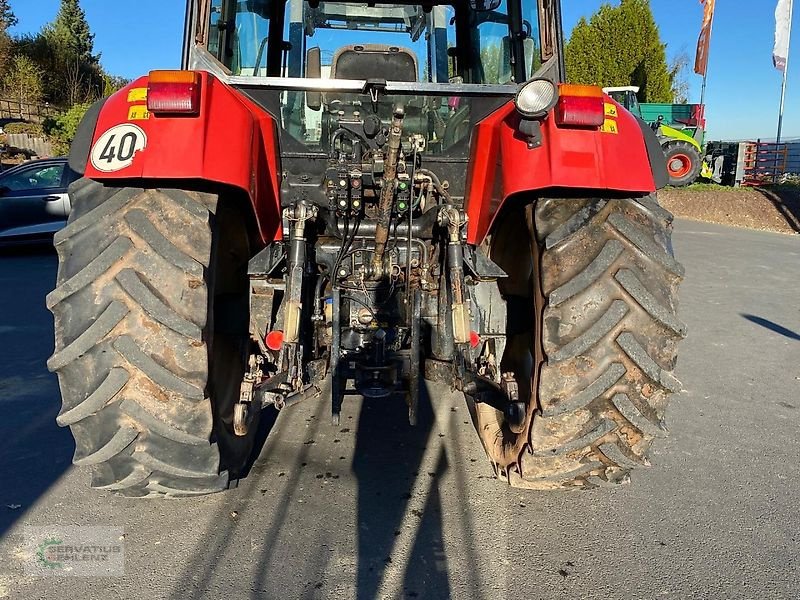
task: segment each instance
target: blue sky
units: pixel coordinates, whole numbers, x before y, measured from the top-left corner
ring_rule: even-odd
[[[718,0],[710,57],[707,103],[709,139],[774,138],[780,93],[781,74],[771,66],[771,53],[773,44],[775,0]],[[137,0],[125,10],[124,3],[103,0],[81,0],[96,37],[96,50],[102,52],[102,62],[108,71],[131,78],[145,73],[152,68],[171,68],[179,65],[183,22],[184,0]],[[650,0],[670,57],[683,50],[693,58],[702,9],[698,0]],[[784,137],[800,137],[800,30],[796,26],[795,41],[791,54]],[[60,0],[11,0],[11,4],[20,21],[14,32],[35,32],[54,18]],[[581,15],[591,15],[603,0],[562,0],[567,34]],[[691,74],[689,78],[692,86],[691,102],[699,102],[701,77]],[[800,23],[800,5],[794,16],[794,25]]]

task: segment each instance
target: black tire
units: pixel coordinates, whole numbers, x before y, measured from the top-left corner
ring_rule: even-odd
[[[648,465],[647,452],[653,440],[666,434],[663,418],[669,394],[681,388],[673,373],[677,341],[685,336],[685,327],[676,317],[676,292],[684,270],[674,258],[671,245],[671,215],[650,197],[636,200],[568,199],[543,199],[527,211],[531,237],[535,237],[531,268],[513,273],[507,288],[518,296],[527,276],[535,284],[527,306],[536,305],[539,315],[531,320],[529,335],[539,329],[541,337],[530,342],[528,359],[504,360],[522,380],[520,364],[528,363],[527,372],[538,390],[538,408],[533,404],[526,427],[515,434],[496,415],[493,423],[485,406],[477,424],[491,433],[481,436],[496,469],[512,486],[535,489],[574,489],[627,481],[632,467]],[[517,343],[510,336],[505,357]]]
[[[690,185],[696,181],[701,173],[702,165],[702,158],[698,150],[692,145],[687,142],[677,141],[668,143],[663,147],[669,176],[669,185],[676,187],[684,187]]]
[[[67,226],[54,237],[60,261],[56,289],[48,295],[47,305],[55,317],[55,351],[47,366],[57,373],[64,403],[57,424],[70,427],[76,442],[74,464],[93,466],[92,487],[117,491],[128,496],[190,496],[222,491],[248,460],[254,437],[236,438],[230,428],[232,405],[238,395],[248,341],[246,264],[249,256],[242,216],[215,195],[171,189],[116,188],[82,178],[69,188],[73,211]],[[245,309],[243,326],[223,313],[232,306]]]

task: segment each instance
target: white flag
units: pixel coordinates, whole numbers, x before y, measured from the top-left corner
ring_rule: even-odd
[[[773,62],[775,67],[780,71],[784,72],[786,68],[789,46],[791,24],[792,4],[792,0],[779,0],[775,12],[776,23],[775,42],[773,54]]]

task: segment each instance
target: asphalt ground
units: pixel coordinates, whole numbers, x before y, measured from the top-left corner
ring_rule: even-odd
[[[52,320],[43,303],[55,277],[55,255],[45,252],[0,255],[0,598],[359,598],[449,598],[794,599],[800,597],[800,392],[800,238],[679,220],[673,242],[687,273],[681,296],[681,314],[691,332],[681,347],[677,373],[686,390],[673,399],[668,415],[671,436],[655,444],[651,468],[635,472],[631,485],[583,492],[542,493],[513,490],[493,478],[460,395],[431,385],[424,396],[419,427],[408,428],[401,403],[362,403],[348,398],[340,426],[331,427],[323,399],[284,410],[272,427],[265,426],[266,442],[248,477],[227,493],[195,499],[162,501],[128,499],[89,489],[89,472],[69,466],[73,448],[70,434],[54,425],[60,402],[56,380],[43,365],[52,350]],[[22,569],[32,558],[22,542],[25,525],[110,525],[124,528],[125,575],[118,577],[30,577]]]

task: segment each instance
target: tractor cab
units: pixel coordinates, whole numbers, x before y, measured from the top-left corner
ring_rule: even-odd
[[[555,37],[557,3],[528,0],[473,0],[449,3],[381,4],[295,0],[210,0],[195,7],[193,35],[186,35],[185,67],[207,70],[243,91],[279,119],[281,146],[299,151],[325,153],[341,139],[332,137],[341,124],[369,117],[371,127],[390,123],[395,105],[403,105],[405,135],[415,135],[421,150],[428,154],[467,159],[469,134],[479,121],[515,96],[518,85],[540,70],[544,61],[559,55]],[[547,75],[559,81],[557,60],[552,60]]]

